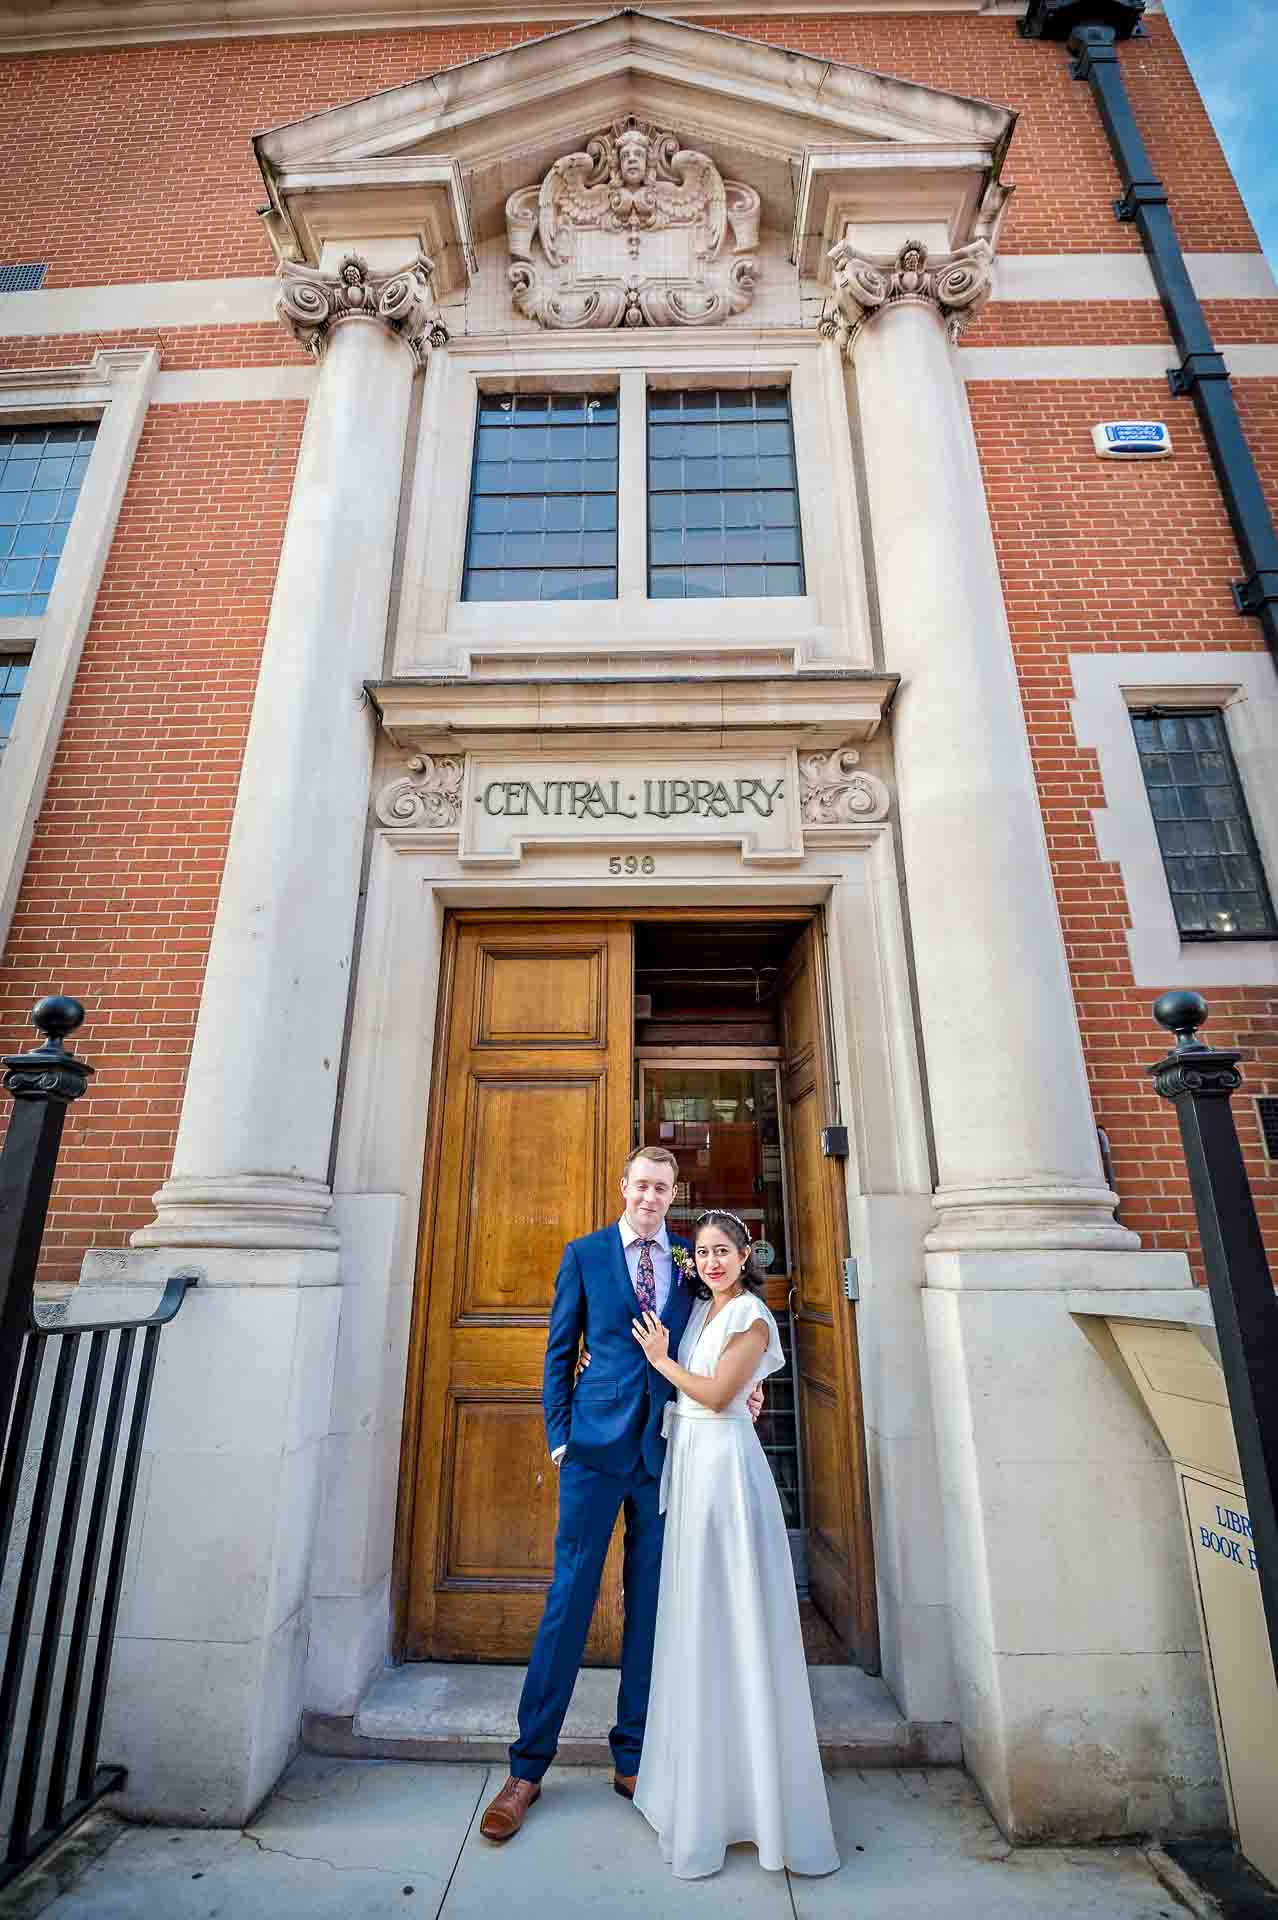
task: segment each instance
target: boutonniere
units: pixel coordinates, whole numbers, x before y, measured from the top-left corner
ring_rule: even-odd
[[[698,1277],[694,1259],[690,1251],[682,1247],[676,1247],[672,1249],[673,1262],[682,1281],[689,1285],[694,1284]]]

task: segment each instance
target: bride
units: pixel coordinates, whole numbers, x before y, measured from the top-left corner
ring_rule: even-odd
[[[634,1321],[634,1333],[650,1364],[679,1390],[666,1415],[671,1428],[661,1488],[661,1507],[667,1510],[650,1700],[634,1803],[657,1832],[663,1856],[679,1878],[698,1878],[718,1872],[729,1844],[752,1842],[764,1868],[821,1876],[839,1868],[818,1750],[788,1541],[780,1500],[745,1402],[755,1383],[784,1364],[775,1320],[753,1290],[758,1284],[748,1229],[735,1214],[718,1210],[701,1215],[694,1234],[697,1298],[675,1359],[668,1354],[668,1331],[652,1313]]]

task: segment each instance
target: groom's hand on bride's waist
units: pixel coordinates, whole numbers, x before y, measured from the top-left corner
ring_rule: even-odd
[[[763,1385],[758,1383],[747,1398],[747,1404],[753,1421],[757,1423],[764,1406],[765,1397]],[[582,1347],[578,1357],[575,1378],[579,1380],[582,1374],[591,1365],[591,1356],[588,1348]],[[552,1460],[557,1466],[565,1449],[561,1448],[552,1453]]]

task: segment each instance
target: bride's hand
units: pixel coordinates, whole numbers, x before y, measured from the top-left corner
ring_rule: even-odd
[[[641,1319],[637,1317],[632,1323],[632,1330],[649,1363],[659,1370],[669,1357],[669,1331],[654,1313],[646,1312]]]

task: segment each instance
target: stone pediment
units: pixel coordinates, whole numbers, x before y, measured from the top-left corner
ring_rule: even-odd
[[[825,256],[852,221],[921,223],[936,249],[993,236],[1008,191],[998,179],[1016,116],[1003,107],[629,8],[261,133],[253,142],[269,195],[268,227],[279,258],[318,264],[324,246],[409,238],[433,259],[440,298],[462,292],[476,271],[478,246],[500,240],[520,270],[514,290],[546,325],[619,323],[637,311],[640,324],[686,324],[750,305],[752,222],[778,236],[803,276],[825,276]],[[550,313],[581,312],[580,293],[565,297],[564,282],[593,277],[650,284],[644,298],[622,296],[619,321],[548,319]],[[617,130],[630,127],[651,143],[641,184],[624,181]],[[644,196],[614,211],[611,195],[641,189]],[[613,312],[615,286],[591,311]],[[627,166],[637,173],[637,138]]]

